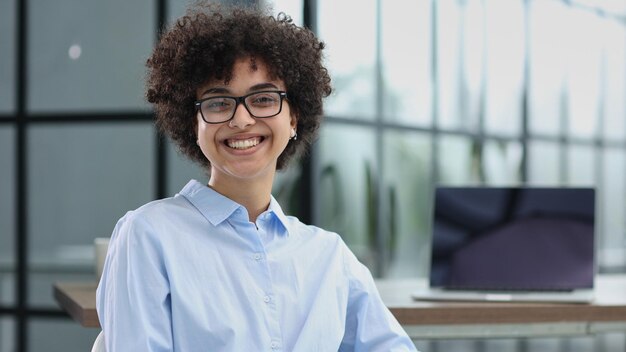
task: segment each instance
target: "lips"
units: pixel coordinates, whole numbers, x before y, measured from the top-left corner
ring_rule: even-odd
[[[254,137],[243,139],[229,139],[225,140],[225,144],[230,148],[239,150],[243,150],[252,148],[259,144],[262,140],[262,137],[258,136],[255,137]]]

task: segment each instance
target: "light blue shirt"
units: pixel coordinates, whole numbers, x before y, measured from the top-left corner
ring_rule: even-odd
[[[117,224],[112,235],[102,277],[97,292],[97,309],[108,351],[118,352],[129,351],[231,351],[235,352],[262,351],[415,351],[414,345],[381,300],[369,271],[357,260],[338,235],[302,223],[296,218],[285,215],[274,198],[265,212],[258,217],[256,224],[249,221],[245,208],[196,181],[191,181],[174,197],[152,202],[126,214]]]

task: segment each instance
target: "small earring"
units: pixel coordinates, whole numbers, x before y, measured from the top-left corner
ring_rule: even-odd
[[[196,143],[199,147],[200,145],[199,140],[197,138]]]
[[[297,133],[295,129],[296,128],[292,129],[290,137],[290,139],[295,140],[297,140]]]

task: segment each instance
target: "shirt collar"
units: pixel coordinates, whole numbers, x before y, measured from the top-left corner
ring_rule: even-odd
[[[195,180],[190,180],[179,193],[189,201],[213,226],[217,226],[233,215],[239,209],[247,215],[246,209],[241,205],[221,194],[209,187]],[[265,213],[273,214],[277,218],[288,236],[290,231],[287,218],[279,204],[272,195],[268,209]]]
[[[281,207],[274,197],[272,195],[271,198],[269,206],[267,212],[269,212],[273,213],[283,227],[287,236],[290,234],[289,222]]]

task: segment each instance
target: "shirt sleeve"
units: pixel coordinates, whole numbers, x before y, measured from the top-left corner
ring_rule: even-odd
[[[417,351],[415,345],[382,301],[370,272],[354,255],[344,244],[344,260],[347,273],[349,277],[350,283],[345,332],[339,351],[370,352],[382,352]]]
[[[98,287],[96,300],[99,319],[104,334],[107,351],[146,351],[157,352],[173,350],[171,322],[171,309],[169,283],[165,268],[160,242],[148,222],[130,212],[118,222],[112,234],[102,276]]]

